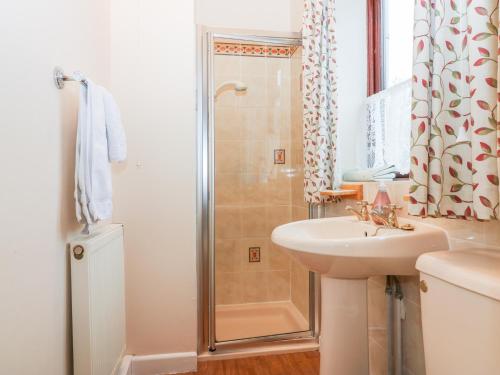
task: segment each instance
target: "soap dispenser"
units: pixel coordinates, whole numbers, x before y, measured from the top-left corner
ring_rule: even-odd
[[[387,192],[387,187],[384,182],[380,182],[378,187],[378,191],[372,205],[372,210],[378,214],[382,216],[387,217],[388,213],[388,207],[391,203],[389,196]],[[381,225],[385,224],[383,222],[379,222],[379,220],[374,220],[376,224]]]

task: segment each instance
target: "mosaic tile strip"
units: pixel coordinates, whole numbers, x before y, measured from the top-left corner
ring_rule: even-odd
[[[274,46],[251,44],[247,44],[227,43],[217,42],[215,45],[215,55],[251,56],[262,57],[290,58],[297,49],[297,46]]]

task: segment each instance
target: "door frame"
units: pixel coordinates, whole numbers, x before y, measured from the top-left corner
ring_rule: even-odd
[[[198,286],[198,353],[215,353],[216,349],[223,349],[225,353],[229,351],[244,348],[254,348],[258,345],[275,345],[295,343],[301,344],[306,343],[318,342],[320,315],[320,277],[310,271],[309,278],[309,331],[290,333],[220,342],[216,342],[215,321],[215,238],[214,214],[215,210],[213,197],[214,191],[214,147],[213,143],[214,135],[214,92],[213,73],[214,39],[246,41],[260,43],[286,45],[302,45],[300,33],[284,33],[247,31],[209,28],[204,26],[198,26],[197,35],[197,216],[197,264]],[[314,209],[310,205],[309,218],[314,216]]]

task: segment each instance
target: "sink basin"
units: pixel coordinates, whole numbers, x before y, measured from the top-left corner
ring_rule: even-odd
[[[417,221],[406,219],[399,219],[400,225],[411,224],[415,227],[415,231],[408,231],[380,228],[377,232],[377,227],[373,224],[359,221],[354,217],[338,217],[333,218],[299,221],[277,227],[272,234],[272,241],[294,256],[298,261],[311,270],[330,277],[356,279],[379,275],[416,275],[415,262],[422,253],[443,250],[447,250],[449,246],[446,232],[440,228]]]
[[[321,292],[320,375],[369,375],[368,326],[367,301],[367,279],[372,276],[381,275],[412,275],[417,274],[415,267],[416,260],[422,253],[449,249],[449,240],[446,232],[440,228],[410,219],[399,219],[400,225],[411,224],[416,228],[412,231],[405,231],[398,229],[385,229],[366,222],[360,222],[354,217],[338,217],[294,222],[275,228],[272,234],[272,241],[293,256],[307,268],[321,274]]]

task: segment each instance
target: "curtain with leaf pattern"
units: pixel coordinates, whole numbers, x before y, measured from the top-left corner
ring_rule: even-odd
[[[303,54],[302,58],[303,78],[303,91],[304,169],[304,179],[305,201],[311,203],[318,203],[324,201],[319,192],[333,188],[336,153],[337,94],[336,66],[335,55],[336,48],[335,35],[334,0],[305,0],[305,6],[303,28]]]
[[[499,214],[499,166],[498,162],[500,139],[498,116],[498,94],[497,89],[499,44],[498,31],[498,0],[416,0],[415,5],[413,86],[412,103],[411,180],[409,213],[415,215],[444,216],[458,218],[475,218],[481,220],[497,219]]]

